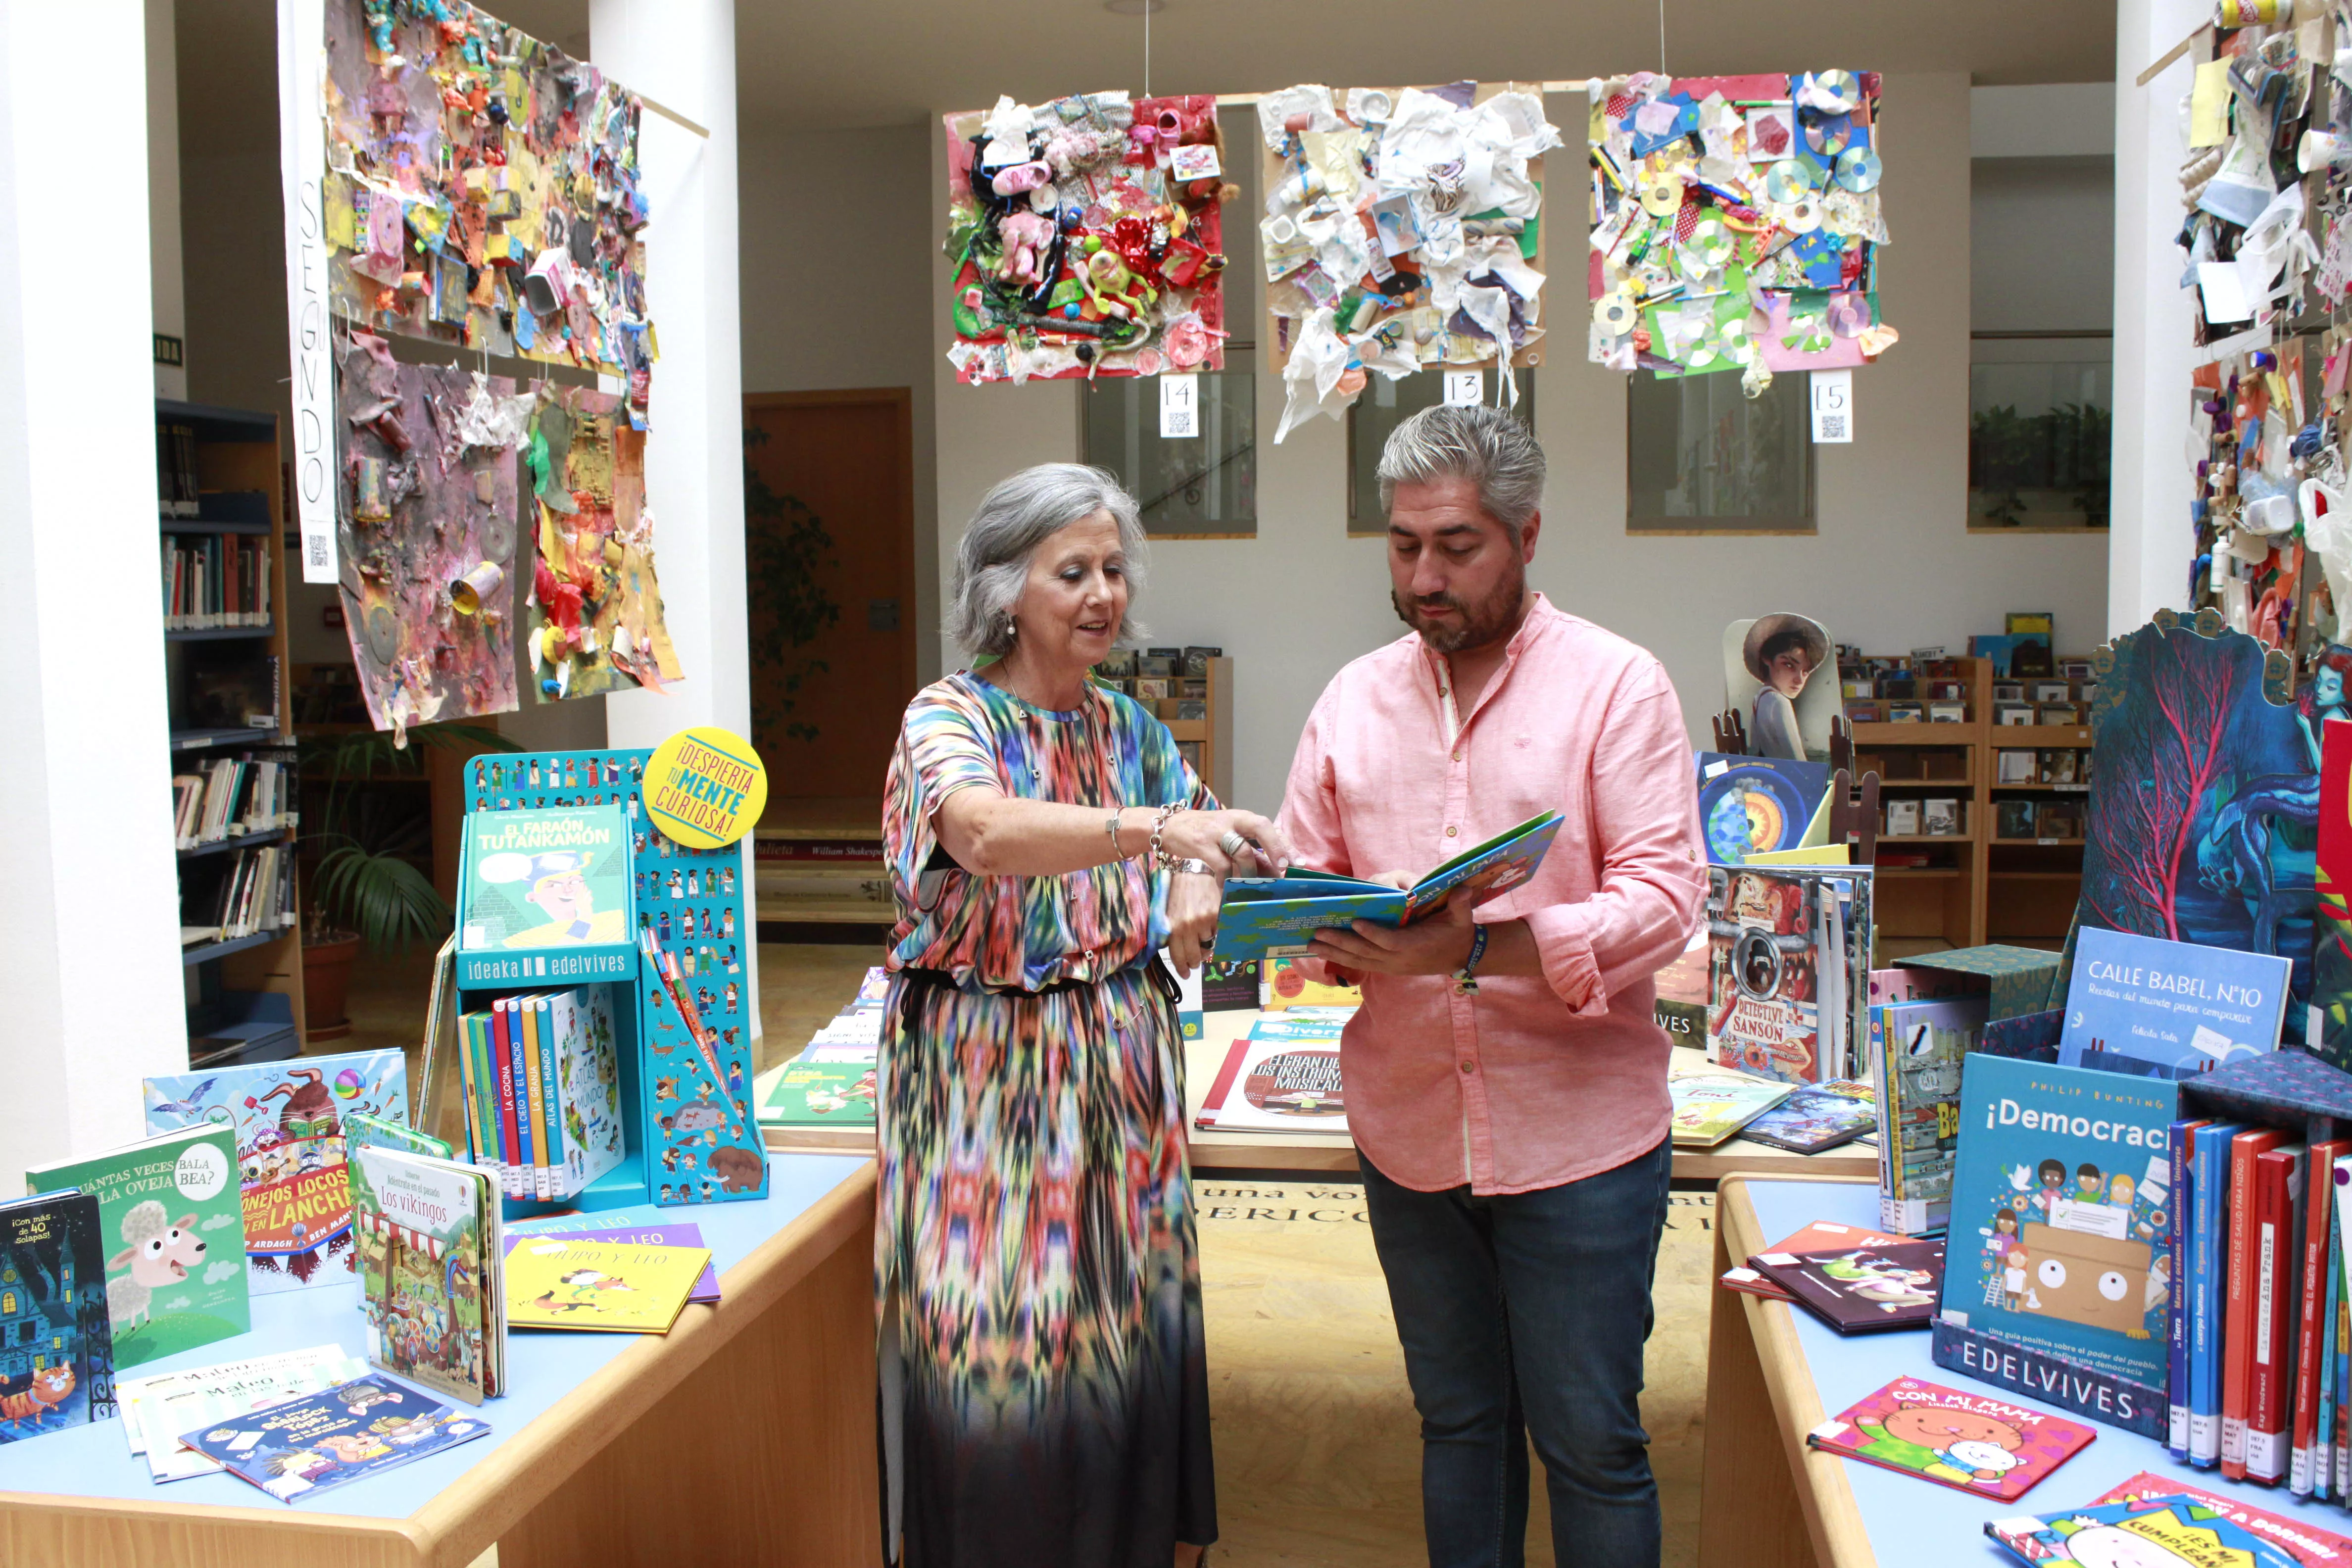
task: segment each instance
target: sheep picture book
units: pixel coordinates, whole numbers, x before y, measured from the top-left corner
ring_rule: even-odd
[[[1264,956],[1270,948],[1295,948],[1306,933],[1324,928],[1343,928],[1359,918],[1391,926],[1410,924],[1441,909],[1455,890],[1466,889],[1475,901],[1484,902],[1531,878],[1562,825],[1558,812],[1537,816],[1449,859],[1404,890],[1340,874],[1294,867],[1280,878],[1235,878],[1226,881],[1217,935],[1219,957],[1229,961]]]
[[[74,1187],[98,1200],[102,1242],[107,1253],[105,1290],[117,1371],[246,1332],[251,1326],[235,1135],[229,1127],[207,1122],[86,1159],[36,1165],[26,1173],[29,1194]]]
[[[405,1055],[393,1048],[227,1067],[142,1080],[148,1131],[158,1135],[208,1123],[229,1127],[235,1135],[250,1290],[254,1295],[351,1280],[354,1269],[343,1117],[354,1111],[404,1124],[408,1118]]]
[[[2009,1501],[2020,1498],[2096,1436],[2094,1428],[2055,1414],[1974,1392],[1964,1392],[1904,1375],[1808,1433],[1810,1447],[1922,1478],[1965,1492]]]

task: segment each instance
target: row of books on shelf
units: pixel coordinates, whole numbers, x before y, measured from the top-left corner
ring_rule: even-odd
[[[1929,797],[1922,798],[1887,798],[1881,803],[1881,833],[1891,837],[1960,836],[1966,834],[1968,824],[1967,803],[1958,797]]]
[[[2002,840],[2033,840],[2039,842],[2079,842],[2084,839],[2086,816],[2083,803],[2070,800],[2044,801],[2004,799],[1994,802],[1996,839]]]
[[[492,1169],[503,1195],[543,1201],[572,1200],[623,1159],[618,1043],[612,986],[601,983],[562,991],[509,995],[459,1018],[465,1049],[460,1057],[468,1155],[474,1164]],[[650,1085],[656,1099],[676,1098],[675,1078]]]
[[[291,929],[299,921],[295,889],[296,850],[290,844],[278,842],[230,851],[227,864],[212,882],[193,891],[184,888],[181,936],[183,947],[215,942],[230,941]]]
[[[173,777],[175,839],[181,849],[297,825],[295,752],[289,747],[218,758]]]
[[[200,493],[196,465],[196,433],[192,425],[159,420],[156,426],[160,514],[167,518],[194,518],[199,515]]]
[[[2002,748],[1995,750],[1994,785],[2046,784],[2086,791],[2092,782],[2094,752],[2074,747],[2041,749]]]
[[[180,630],[269,626],[272,606],[268,542],[265,536],[214,533],[164,534],[162,548],[162,583],[166,629]]]
[[[1209,660],[1223,655],[1222,647],[1207,646],[1191,646],[1116,649],[1092,670],[1098,679],[1111,680],[1146,679],[1204,681],[1209,672]],[[1205,688],[1198,691],[1172,690],[1157,694],[1164,696],[1204,696]]]
[[[26,1198],[0,1205],[0,1446],[121,1415],[128,1448],[158,1484],[227,1470],[287,1503],[485,1435],[489,1426],[468,1408],[508,1391],[508,1327],[666,1332],[688,1301],[717,1301],[720,1287],[698,1227],[647,1208],[503,1222],[499,1172],[454,1158],[447,1144],[409,1126],[404,1053],[394,1048],[149,1079],[142,1086],[150,1138],[96,1156],[35,1166],[26,1173]],[[141,1365],[252,1334],[254,1295],[355,1285],[366,1352],[353,1357],[336,1343],[285,1349],[248,1344],[238,1360],[133,1376]]]

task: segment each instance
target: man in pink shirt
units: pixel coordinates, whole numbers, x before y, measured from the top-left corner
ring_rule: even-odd
[[[1670,1169],[1668,1039],[1654,1022],[1653,974],[1684,950],[1706,886],[1690,750],[1675,692],[1654,657],[1528,591],[1525,573],[1538,542],[1545,458],[1523,423],[1492,408],[1439,406],[1412,416],[1390,438],[1379,468],[1395,606],[1413,634],[1350,663],[1328,686],[1301,737],[1280,818],[1305,865],[1404,885],[1469,847],[1548,810],[1565,820],[1538,873],[1473,910],[1467,899],[1412,927],[1318,931],[1310,952],[1365,994],[1341,1046],[1349,1118],[1423,1432],[1424,1525],[1433,1568],[1521,1562],[1528,1502],[1527,1434],[1546,1465],[1557,1561],[1590,1568],[1657,1563],[1660,1511],[1638,1411],[1654,1258],[1666,1208]]]

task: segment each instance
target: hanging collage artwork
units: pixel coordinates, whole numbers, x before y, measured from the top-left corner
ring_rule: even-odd
[[[509,711],[517,706],[516,621],[523,620],[535,666],[527,677],[542,701],[682,679],[662,620],[642,468],[656,348],[646,288],[646,203],[640,186],[641,100],[589,66],[459,0],[322,0],[325,50],[319,104],[327,172],[318,188],[336,372],[333,487],[343,613],[372,722],[402,737],[409,724]],[[614,379],[619,393],[487,375],[489,356],[510,356]],[[457,351],[475,369],[399,363],[436,355],[396,347],[399,339]]]
[[[2205,26],[2189,42],[2194,85],[2180,108],[2189,152],[2181,171],[2183,283],[2192,304],[2192,377],[2187,405],[2195,552],[2187,584],[2190,605],[2215,609],[2230,627],[2288,653],[2311,727],[2347,713],[2345,688],[2352,660],[2338,618],[2352,592],[2352,514],[2347,514],[2342,423],[2352,337],[2340,323],[2352,289],[2352,224],[2347,224],[2352,98],[2327,36],[2347,37],[2345,7],[2326,6],[2326,14],[2296,25]]]
[[[1223,203],[1230,197],[1213,96],[1139,98],[1115,91],[1066,97],[1034,108],[1002,97],[992,110],[944,115],[950,216],[945,249],[952,265],[954,343],[947,354],[964,382],[1141,375],[1223,368]]]
[[[657,690],[682,675],[667,627],[651,555],[652,514],[645,500],[644,436],[624,418],[619,396],[583,388],[544,388],[531,419],[523,461],[538,516],[537,555],[527,644],[541,699],[550,700],[644,687]]]
[[[376,726],[403,735],[411,723],[512,710],[517,706],[512,604],[518,537],[515,454],[532,399],[516,395],[511,379],[395,363],[384,338],[356,330],[337,338],[337,385],[345,480],[339,488],[338,527],[344,611],[366,708]]]
[[[1883,149],[1879,74],[1835,69],[1804,73],[1677,79],[1644,72],[1589,85],[1592,226],[1587,281],[1591,311],[1589,358],[1624,372],[1647,369],[1661,376],[1737,371],[1749,397],[1760,395],[1776,373],[1865,365],[1897,340],[1879,311],[1878,251],[1890,241],[1880,202]]]
[[[1542,153],[1561,142],[1535,88],[1463,81],[1431,89],[1351,89],[1342,97],[1323,85],[1303,84],[1262,96],[1256,108],[1265,152],[1265,216],[1260,220],[1271,346],[1286,380],[1286,404],[1276,441],[1318,413],[1339,419],[1376,373],[1392,381],[1429,367],[1529,366],[1538,362],[1544,273]],[[1506,401],[1516,401],[1517,384],[1507,374],[1497,379]]]

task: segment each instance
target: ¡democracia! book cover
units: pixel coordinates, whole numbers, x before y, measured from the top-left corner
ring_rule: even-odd
[[[2168,1157],[2168,1126],[2179,1117],[2179,1087],[2172,1081],[1975,1054],[1966,1058],[1950,1231],[1957,1258],[1945,1278],[1942,1321],[2158,1390],[2166,1382],[2170,1257],[2159,1245],[2174,1183]]]
[[[2093,1428],[2053,1413],[1906,1376],[1897,1378],[1808,1434],[1810,1446],[1922,1478],[1966,1492],[2008,1500],[2019,1498],[2096,1437]]]

